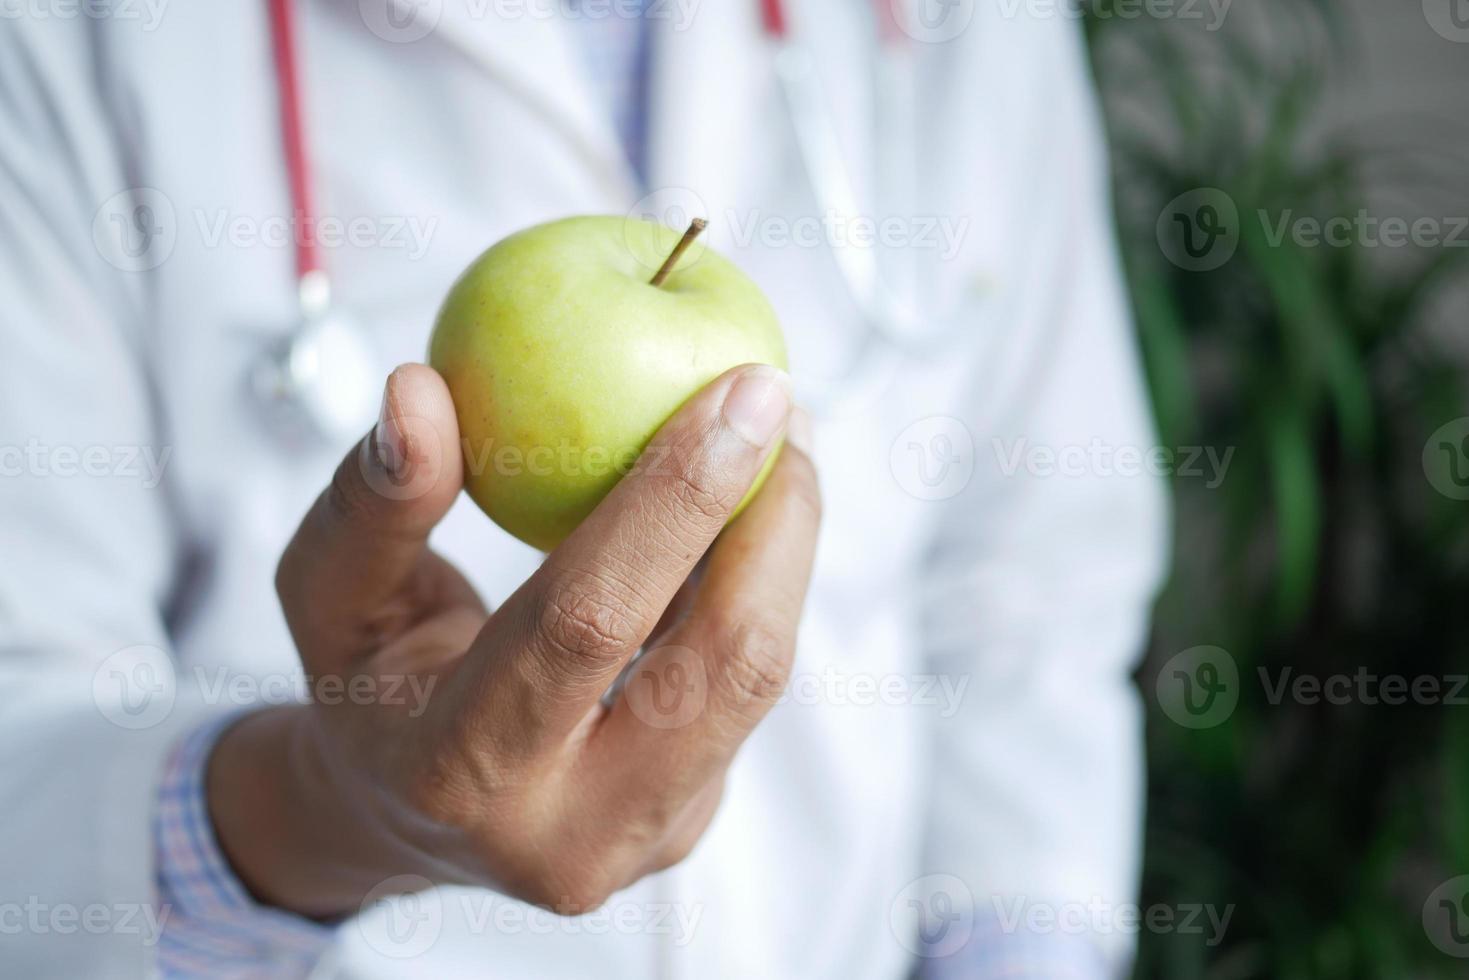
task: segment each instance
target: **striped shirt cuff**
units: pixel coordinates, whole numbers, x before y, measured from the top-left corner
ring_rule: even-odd
[[[305,978],[332,940],[335,929],[254,901],[232,871],[217,842],[208,812],[204,780],[209,756],[220,734],[240,717],[236,713],[203,725],[178,743],[167,762],[160,787],[154,829],[159,906],[167,912],[157,951],[160,975],[168,980],[193,980],[197,978]]]

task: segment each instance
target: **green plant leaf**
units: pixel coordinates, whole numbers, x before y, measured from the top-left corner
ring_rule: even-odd
[[[1308,608],[1315,579],[1321,515],[1320,491],[1307,424],[1300,410],[1284,402],[1277,402],[1276,411],[1264,420],[1274,506],[1277,574],[1275,593],[1277,615],[1283,627],[1288,628],[1298,623]]]

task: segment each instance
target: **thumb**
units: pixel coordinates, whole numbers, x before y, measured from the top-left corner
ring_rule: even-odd
[[[414,614],[404,603],[427,551],[427,537],[455,501],[464,479],[455,411],[446,383],[430,366],[408,363],[395,369],[387,380],[378,424],[340,463],[329,487],[318,497],[283,554],[275,581],[286,619],[305,664],[314,670],[331,669],[372,651],[388,625],[397,618]]]

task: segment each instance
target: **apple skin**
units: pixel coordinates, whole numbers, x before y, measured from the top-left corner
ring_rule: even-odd
[[[785,344],[777,318],[760,289],[731,262],[695,241],[660,287],[648,283],[683,234],[658,223],[619,216],[585,216],[557,220],[515,233],[486,250],[455,282],[439,312],[430,344],[429,363],[445,378],[455,404],[464,454],[467,493],[499,526],[526,543],[548,552],[561,542],[606,496],[664,422],[693,394],[729,368],[752,361],[787,368]],[[781,449],[777,445],[732,517],[737,516],[764,482]]]

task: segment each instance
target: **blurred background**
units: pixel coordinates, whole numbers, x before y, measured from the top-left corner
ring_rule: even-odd
[[[1158,4],[1097,0],[1086,5],[1088,30],[1115,156],[1119,226],[1163,445],[1199,448],[1200,466],[1177,465],[1174,569],[1139,680],[1149,703],[1150,798],[1143,907],[1209,905],[1232,916],[1220,939],[1179,929],[1142,929],[1138,979],[1469,977],[1469,840],[1469,396],[1469,3],[1464,0],[1247,0]]]

